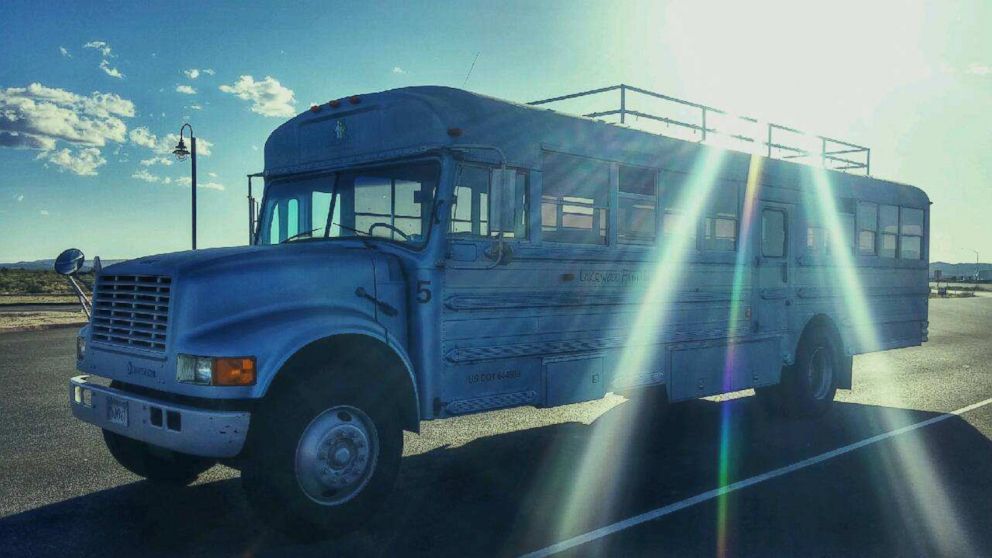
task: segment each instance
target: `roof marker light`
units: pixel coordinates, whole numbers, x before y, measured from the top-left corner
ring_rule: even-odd
[[[340,107],[341,103],[342,102],[338,99],[328,101],[328,105],[332,108],[336,108]]]
[[[353,95],[348,98],[349,103],[353,105],[358,105],[361,101],[360,97],[356,95]]]
[[[315,113],[320,111],[320,105],[319,105],[313,104],[315,105],[311,105],[310,110],[311,112]]]
[[[453,127],[455,128],[449,128],[447,131],[448,135],[452,137],[460,137],[464,131],[460,128]]]

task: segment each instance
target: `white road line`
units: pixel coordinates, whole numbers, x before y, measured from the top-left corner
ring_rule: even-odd
[[[613,534],[618,532],[662,517],[695,505],[820,463],[873,444],[919,429],[926,427],[980,408],[992,403],[992,397],[945,414],[887,432],[826,452],[810,458],[705,492],[689,498],[591,531],[565,540],[527,554],[521,558],[543,558]]]

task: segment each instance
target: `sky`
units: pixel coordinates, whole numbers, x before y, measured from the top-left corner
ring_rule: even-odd
[[[873,176],[921,186],[932,198],[931,261],[992,260],[992,32],[992,1],[836,1],[512,2],[248,2],[158,3],[28,2],[4,0],[0,12],[0,262],[51,258],[70,245],[109,260],[189,248],[189,162],[177,162],[170,152],[182,123],[190,122],[198,139],[198,248],[247,243],[246,174],[263,169],[262,147],[271,130],[311,105],[350,95],[413,85],[449,85],[521,102],[622,82],[871,147]]]

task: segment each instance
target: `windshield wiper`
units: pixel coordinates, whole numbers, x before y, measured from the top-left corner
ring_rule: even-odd
[[[323,228],[324,227],[319,227],[306,231],[300,232],[289,237],[281,241],[280,244],[285,243],[305,235],[309,235],[312,236],[312,233]]]

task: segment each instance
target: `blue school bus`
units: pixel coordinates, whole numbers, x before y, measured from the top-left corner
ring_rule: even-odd
[[[102,428],[108,449],[125,468],[152,480],[185,484],[219,460],[240,469],[247,497],[260,516],[285,529],[339,532],[360,526],[390,490],[400,465],[404,431],[417,432],[421,421],[517,406],[555,406],[600,398],[609,393],[649,393],[657,405],[752,388],[769,411],[791,417],[826,413],[837,390],[852,386],[852,355],[920,344],[927,339],[929,200],[921,189],[868,177],[869,151],[859,146],[818,136],[819,151],[789,145],[773,135],[795,130],[769,123],[766,134],[728,134],[751,146],[750,153],[711,146],[720,110],[687,102],[703,116],[696,124],[631,107],[635,92],[665,101],[673,99],[625,85],[586,93],[620,92],[621,107],[583,117],[444,87],[413,87],[339,99],[312,108],[276,128],[265,145],[264,193],[249,245],[148,256],[98,269],[90,320],[77,339],[78,376],[69,383],[73,415]],[[630,119],[679,126],[700,137],[694,141],[636,129]]]

